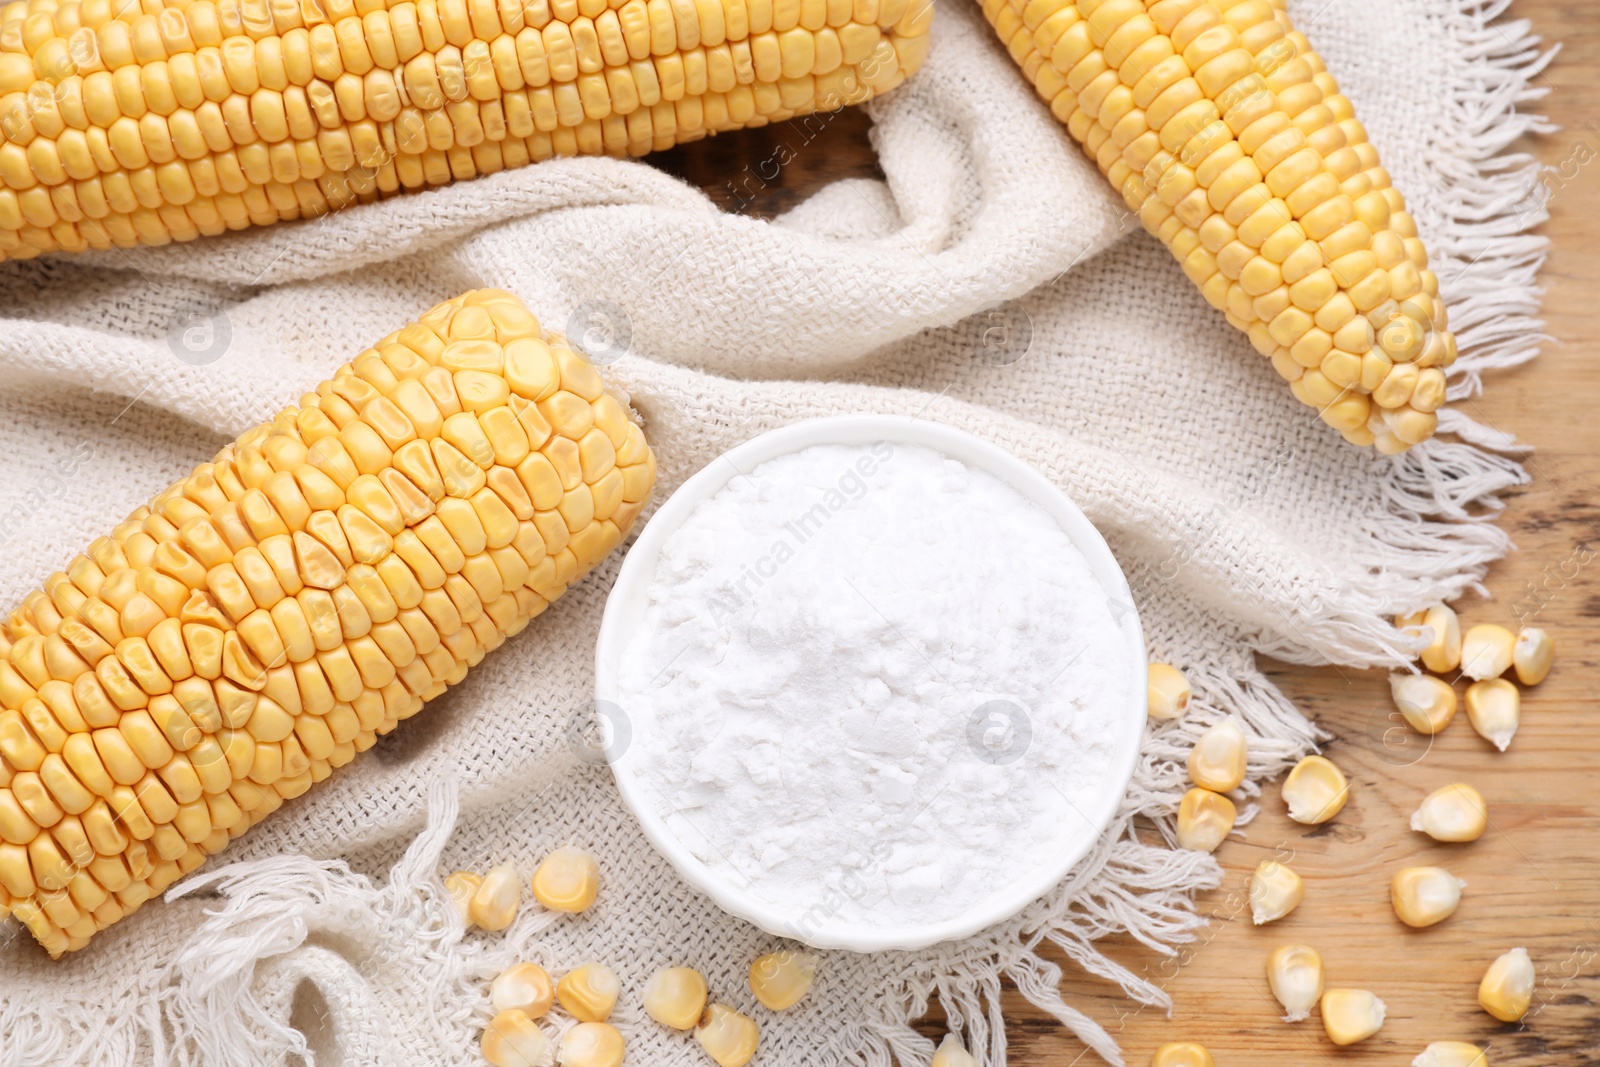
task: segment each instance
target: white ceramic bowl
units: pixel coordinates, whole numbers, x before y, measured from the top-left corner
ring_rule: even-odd
[[[695,507],[740,473],[771,459],[817,445],[864,445],[882,441],[930,448],[997,477],[1050,514],[1084,556],[1109,597],[1127,608],[1118,612],[1127,662],[1126,699],[1099,803],[1082,812],[1095,831],[1003,887],[962,917],[934,924],[895,926],[834,921],[820,927],[808,922],[801,937],[799,915],[737,887],[697,858],[672,832],[655,809],[631,766],[631,748],[624,745],[610,762],[620,791],[653,845],[691,883],[729,912],[775,935],[802,940],[814,947],[868,951],[917,948],[969,935],[1012,916],[1060,882],[1093,845],[1119,807],[1136,763],[1146,714],[1146,653],[1140,624],[1125,577],[1103,538],[1078,508],[1037,470],[995,445],[958,430],[925,420],[873,415],[846,415],[805,421],[766,433],[735,447],[688,479],[656,512],[626,556],[605,608],[596,651],[596,695],[601,707],[616,707],[622,657],[643,615],[661,547]]]

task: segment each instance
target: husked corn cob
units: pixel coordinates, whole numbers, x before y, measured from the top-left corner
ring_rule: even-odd
[[[1168,247],[1206,298],[1271,361],[1296,395],[1353,443],[1397,453],[1433,434],[1456,347],[1417,229],[1349,103],[1303,34],[1293,30],[1282,0],[982,0],[986,15],[1024,74],[1149,230]]]
[[[0,906],[22,921],[53,956],[74,949],[191,870],[283,803],[304,793],[460,679],[487,653],[517,632],[622,540],[651,490],[656,463],[642,433],[591,366],[552,336],[508,293],[483,289],[440,305],[362,354],[269,423],[252,429],[50,576],[0,628]]]
[[[325,213],[340,207],[564,155],[638,155],[723,131],[860,102],[895,86],[919,66],[927,50],[932,0],[214,0],[19,0],[0,9],[0,260],[51,251],[158,244]]]

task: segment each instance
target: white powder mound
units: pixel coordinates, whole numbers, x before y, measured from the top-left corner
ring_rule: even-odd
[[[1046,513],[998,479],[926,448],[880,442],[869,447],[819,446],[766,462],[699,505],[663,545],[643,620],[624,656],[619,699],[635,730],[628,757],[667,826],[702,860],[742,888],[796,916],[797,935],[838,921],[896,925],[952,920],[1093,833],[1084,816],[1106,787],[1119,716],[1126,714],[1127,653],[1109,603],[1081,553]]]

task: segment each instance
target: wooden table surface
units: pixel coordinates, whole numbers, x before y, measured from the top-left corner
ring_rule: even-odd
[[[1515,0],[1510,10],[1564,50],[1538,82],[1556,91],[1537,108],[1565,129],[1519,146],[1566,175],[1553,181],[1545,316],[1553,342],[1531,366],[1490,376],[1472,415],[1536,445],[1530,484],[1509,495],[1502,521],[1520,550],[1494,568],[1487,583],[1495,599],[1458,605],[1467,620],[1518,625],[1512,603],[1540,589],[1538,621],[1558,642],[1557,666],[1545,684],[1525,695],[1523,724],[1509,753],[1499,754],[1476,736],[1462,717],[1431,746],[1394,750],[1371,724],[1389,705],[1384,674],[1278,667],[1270,673],[1297,703],[1335,736],[1328,752],[1353,779],[1354,798],[1335,822],[1313,830],[1290,823],[1272,800],[1247,834],[1218,850],[1226,882],[1197,903],[1212,926],[1173,960],[1123,940],[1106,945],[1117,958],[1171,992],[1175,1013],[1139,1009],[1114,988],[1066,964],[1065,996],[1116,1034],[1131,1064],[1143,1065],[1164,1040],[1199,1040],[1222,1067],[1405,1064],[1430,1041],[1452,1039],[1488,1045],[1494,1067],[1600,1066],[1600,729],[1594,671],[1600,627],[1600,489],[1597,336],[1600,321],[1600,163],[1600,77],[1600,22],[1593,0]],[[865,115],[846,111],[799,153],[808,135],[788,125],[733,134],[652,157],[654,163],[699,184],[728,209],[766,215],[783,210],[835,177],[880,175],[866,136]],[[1267,952],[1283,943],[1310,944],[1323,954],[1330,984],[1370,988],[1388,1004],[1389,1020],[1378,1036],[1346,1050],[1330,1044],[1317,1020],[1285,1025],[1262,975]],[[1489,801],[1492,829],[1473,846],[1436,845],[1407,829],[1409,814],[1426,792],[1457,779],[1474,783]],[[1388,876],[1400,866],[1445,864],[1470,884],[1455,917],[1430,930],[1410,930],[1395,920],[1388,902]],[[1475,1005],[1476,986],[1490,959],[1515,945],[1528,948],[1540,972],[1534,1010],[1521,1025],[1500,1025]],[[1056,1067],[1099,1061],[1052,1020],[1012,991],[1005,1002],[1014,1065]],[[1307,880],[1307,901],[1289,920],[1257,929],[1249,920],[1245,886],[1249,871],[1279,848],[1293,850],[1293,865]],[[936,1014],[925,1023],[930,1037],[942,1031]],[[771,160],[793,155],[773,178]]]

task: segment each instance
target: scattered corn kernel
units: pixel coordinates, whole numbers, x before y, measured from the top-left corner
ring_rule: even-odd
[[[1454,783],[1440,788],[1427,796],[1412,817],[1410,826],[1413,830],[1425,833],[1437,841],[1453,843],[1474,841],[1481,837],[1487,827],[1487,805],[1481,794],[1472,786],[1461,783]]]
[[[1491,964],[1480,983],[1477,1000],[1486,1012],[1504,1022],[1516,1022],[1523,1018],[1530,1008],[1536,979],[1535,970],[1526,948],[1517,947],[1503,954]]]
[[[1282,796],[1287,805],[1289,817],[1298,823],[1314,825],[1328,821],[1341,811],[1349,798],[1349,785],[1343,773],[1330,761],[1323,757],[1314,755],[1303,758],[1287,775],[1282,786]]]
[[[587,963],[567,974],[556,985],[556,996],[562,1007],[577,1020],[585,1022],[606,1022],[614,1008],[620,991],[620,981],[615,972],[599,963]]]
[[[744,1067],[754,1055],[759,1041],[759,1029],[754,1020],[721,1003],[713,1003],[706,1008],[695,1030],[696,1040],[710,1057],[721,1067]]]
[[[1253,923],[1260,925],[1278,920],[1290,914],[1303,900],[1304,884],[1300,876],[1285,864],[1272,860],[1261,862],[1251,876],[1249,889]]]
[[[770,1010],[779,1011],[787,1010],[804,997],[811,988],[819,961],[815,955],[786,949],[761,956],[752,963],[748,975],[749,985],[757,1000]]]
[[[1190,789],[1181,800],[1177,817],[1177,842],[1182,848],[1213,853],[1231,831],[1237,816],[1236,807],[1226,796],[1198,787]]]
[[[1537,686],[1548,674],[1553,661],[1553,641],[1544,629],[1530,627],[1521,629],[1515,639],[1512,655],[1512,662],[1518,681],[1527,686]]]
[[[1151,1060],[1151,1067],[1215,1067],[1213,1057],[1204,1046],[1193,1042],[1165,1043],[1157,1048]]]
[[[446,877],[444,883],[446,890],[461,916],[463,923],[470,925],[469,906],[472,898],[482,882],[482,877],[475,872],[467,871],[457,871]]]
[[[1272,993],[1286,1010],[1285,1022],[1297,1022],[1308,1018],[1323,993],[1324,971],[1321,957],[1315,950],[1305,946],[1280,946],[1269,955],[1266,970]]]
[[[1438,604],[1424,611],[1397,621],[1397,625],[1403,629],[1416,628],[1426,628],[1428,641],[1419,658],[1429,670],[1439,673],[1447,673],[1457,669],[1461,660],[1461,632],[1459,618],[1455,611],[1445,604]]]
[[[554,993],[551,978],[544,968],[534,963],[519,963],[498,975],[491,984],[490,997],[492,1006],[496,1012],[519,1010],[532,1019],[540,1018],[549,1012],[554,1002]]]
[[[554,851],[543,860],[533,876],[532,889],[535,897],[545,908],[570,913],[580,913],[592,905],[597,897],[599,881],[599,868],[595,857],[585,850],[572,846],[565,846]]]
[[[1467,677],[1479,681],[1498,678],[1512,665],[1516,637],[1506,628],[1495,624],[1478,624],[1468,629],[1462,638],[1461,657],[1461,673]]]
[[[1327,1036],[1337,1045],[1344,1046],[1356,1043],[1377,1033],[1384,1023],[1386,1012],[1386,1005],[1371,992],[1359,989],[1336,988],[1326,990],[1321,999],[1321,1016]]]
[[[1390,677],[1391,692],[1394,703],[1410,726],[1421,734],[1432,735],[1444,729],[1455,716],[1458,706],[1456,693],[1449,683],[1440,678],[1429,675],[1408,673],[1394,673]]]
[[[625,1054],[625,1041],[620,1032],[610,1024],[598,1022],[581,1022],[562,1035],[557,1056],[558,1067],[621,1067]]]
[[[947,1033],[933,1056],[930,1067],[977,1067],[976,1060],[954,1034]]]
[[[1401,921],[1415,928],[1422,928],[1437,924],[1452,915],[1460,904],[1461,892],[1467,883],[1440,867],[1408,867],[1397,871],[1391,880],[1391,900],[1394,912]]]
[[[658,971],[649,981],[644,992],[643,1005],[647,1014],[659,1023],[683,1031],[693,1030],[703,1012],[707,996],[707,986],[704,978],[698,970],[686,967],[672,967]]]
[[[552,1067],[552,1056],[549,1041],[540,1027],[524,1013],[517,1009],[498,1013],[484,1031],[481,1042],[481,1052],[487,1062],[495,1067]]]
[[[1475,682],[1466,689],[1465,704],[1469,719],[1475,731],[1503,752],[1507,749],[1520,725],[1520,695],[1513,683],[1501,678]]]
[[[502,865],[489,870],[469,902],[468,914],[472,923],[486,930],[499,931],[508,928],[515,918],[521,904],[521,880],[513,866]]]
[[[1245,734],[1235,719],[1229,717],[1209,728],[1196,742],[1187,761],[1189,777],[1198,786],[1220,793],[1226,793],[1238,787],[1245,779],[1247,764],[1247,744]]]
[[[1412,1067],[1490,1067],[1486,1051],[1475,1045],[1463,1042],[1446,1041],[1430,1043],[1412,1062]]]
[[[1149,718],[1160,721],[1172,720],[1182,717],[1188,708],[1192,694],[1192,688],[1185,675],[1176,668],[1164,663],[1152,662],[1148,668],[1147,705]]]

